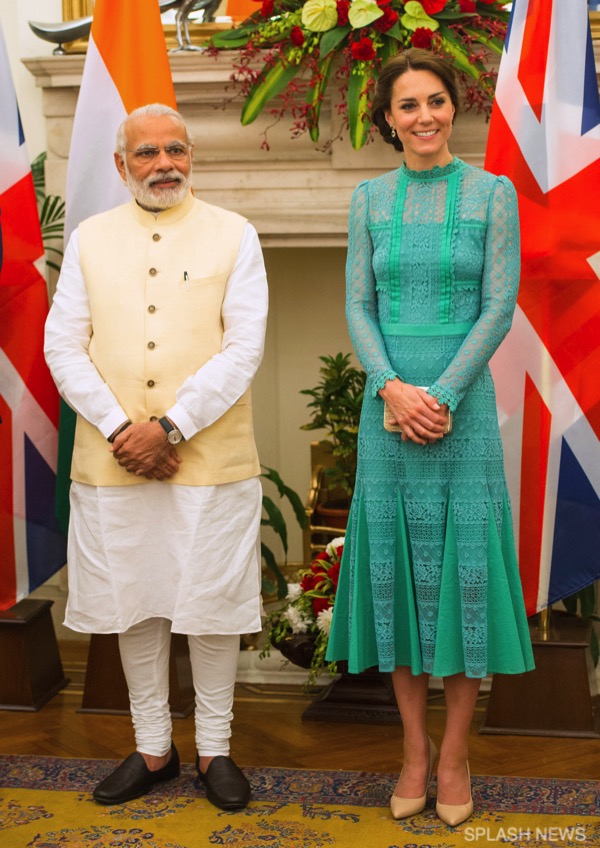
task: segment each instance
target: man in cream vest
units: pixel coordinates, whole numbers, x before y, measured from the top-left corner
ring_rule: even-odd
[[[133,198],[130,203],[84,221],[70,238],[46,329],[46,358],[61,395],[78,414],[73,457],[68,559],[69,597],[65,623],[79,633],[117,633],[129,693],[137,749],[95,789],[94,798],[101,803],[117,805],[143,794],[155,783],[179,775],[179,757],[172,741],[168,696],[170,632],[188,634],[196,700],[197,771],[211,802],[225,810],[243,809],[251,796],[248,781],[229,756],[230,727],[240,634],[261,630],[259,529],[261,509],[260,469],[253,436],[250,385],[262,358],[267,310],[266,276],[256,230],[243,218],[194,198],[191,193],[192,143],[182,117],[169,107],[154,104],[132,112],[118,130],[115,163]]]

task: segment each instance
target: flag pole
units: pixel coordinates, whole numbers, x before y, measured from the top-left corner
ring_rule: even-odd
[[[550,633],[551,613],[552,607],[551,605],[539,611],[538,628],[541,640],[548,641],[550,637]]]

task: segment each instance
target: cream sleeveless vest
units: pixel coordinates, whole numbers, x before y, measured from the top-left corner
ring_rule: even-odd
[[[175,403],[177,387],[221,349],[223,333],[221,312],[227,281],[235,265],[246,221],[242,217],[190,197],[180,204],[155,216],[132,202],[86,220],[79,227],[80,262],[90,302],[93,333],[89,348],[89,356],[133,423],[160,417]],[[250,390],[216,422],[176,448],[183,460],[172,482],[184,485],[213,485],[246,479],[261,473],[253,435]],[[73,480],[99,486],[140,484],[148,480],[128,473],[114,460],[100,431],[78,415],[71,474]]]

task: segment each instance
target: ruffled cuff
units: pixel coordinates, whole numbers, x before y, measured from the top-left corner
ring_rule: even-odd
[[[427,390],[428,394],[436,398],[440,404],[447,404],[451,412],[455,412],[460,400],[452,390],[442,386],[437,383],[433,383]]]
[[[387,381],[396,379],[401,379],[398,374],[393,371],[389,370],[382,373],[373,378],[372,393],[373,397],[377,396],[378,392],[385,387]]]

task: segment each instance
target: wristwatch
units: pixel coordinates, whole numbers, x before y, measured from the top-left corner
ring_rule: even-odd
[[[160,424],[166,432],[167,440],[171,445],[175,445],[179,443],[183,440],[183,436],[180,430],[175,427],[166,416],[159,419]]]

